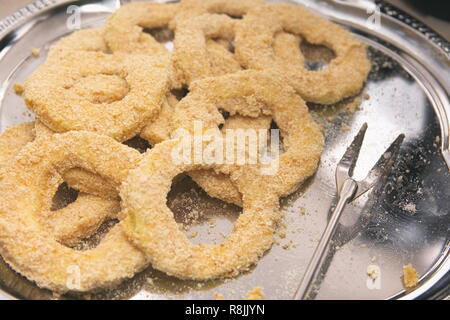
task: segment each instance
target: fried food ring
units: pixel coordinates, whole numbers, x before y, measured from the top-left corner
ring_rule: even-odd
[[[147,260],[140,250],[136,249],[126,238],[120,223],[113,227],[96,248],[84,251],[76,251],[61,244],[51,236],[39,219],[39,214],[48,207],[53,195],[61,181],[59,173],[73,167],[81,167],[106,177],[120,184],[128,174],[129,169],[135,167],[141,158],[139,152],[121,144],[108,137],[89,132],[75,131],[63,134],[57,134],[47,138],[40,138],[24,147],[0,183],[0,254],[15,270],[40,286],[57,292],[76,291],[87,291],[116,284],[123,279],[131,277],[147,265]],[[70,282],[71,270],[78,267],[79,286],[73,287]]]
[[[262,70],[270,68],[277,70],[286,77],[286,81],[307,101],[323,104],[331,104],[360,92],[364,84],[371,67],[364,45],[343,28],[329,21],[320,18],[302,7],[282,4],[268,4],[251,10],[237,26],[236,42],[236,58],[247,68]],[[305,68],[303,58],[293,65],[293,60],[277,56],[273,44],[276,34],[283,31],[301,36],[312,44],[326,46],[333,50],[336,56],[328,65],[326,69],[318,71],[310,71]]]
[[[38,68],[25,82],[25,101],[28,107],[37,114],[38,118],[47,126],[57,132],[66,132],[72,130],[82,130],[91,131],[107,135],[119,141],[124,141],[133,137],[141,131],[144,125],[156,117],[160,110],[161,104],[168,88],[168,61],[163,57],[152,57],[141,55],[111,55],[98,52],[76,51],[65,52],[58,60],[51,59]]]
[[[223,109],[232,115],[237,114],[254,117],[270,114],[280,130],[283,140],[285,152],[278,157],[278,169],[274,175],[262,175],[258,165],[252,170],[253,174],[249,174],[249,168],[254,165],[231,165],[230,172],[239,171],[243,179],[248,179],[247,184],[267,185],[274,194],[279,197],[292,193],[302,182],[316,171],[323,148],[323,136],[318,126],[311,116],[305,103],[295,92],[293,88],[285,84],[285,80],[276,73],[247,70],[236,73],[214,78],[208,78],[194,82],[188,95],[177,104],[173,122],[175,137],[178,129],[184,129],[194,135],[194,121],[201,121],[204,130],[218,130],[217,126],[223,122],[223,117],[218,110]]]
[[[239,217],[232,232],[223,243],[215,245],[195,245],[191,243],[175,221],[171,210],[167,207],[166,198],[171,187],[172,179],[180,173],[202,168],[194,164],[175,164],[172,157],[172,151],[181,141],[177,139],[172,139],[161,143],[147,153],[137,168],[131,171],[120,192],[126,214],[123,224],[123,228],[128,236],[146,255],[151,262],[153,267],[168,274],[183,278],[202,280],[233,276],[247,269],[259,259],[271,246],[273,242],[273,236],[276,225],[281,216],[278,199],[269,193],[265,186],[246,186],[241,190],[239,180],[235,182],[243,194],[244,210]]]
[[[75,201],[62,209],[51,211],[49,207],[46,212],[42,214],[42,220],[48,227],[54,237],[60,242],[68,246],[72,246],[91,235],[107,218],[115,218],[120,209],[119,202],[104,199],[86,194],[80,193]],[[0,180],[8,171],[11,163],[24,146],[35,140],[35,133],[34,131],[36,124],[33,122],[24,123],[8,128],[0,136],[0,176]]]

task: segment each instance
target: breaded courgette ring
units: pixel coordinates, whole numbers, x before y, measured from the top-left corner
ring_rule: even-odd
[[[195,245],[191,243],[175,221],[171,210],[167,207],[166,200],[167,195],[170,190],[173,178],[184,172],[201,168],[208,169],[213,168],[208,165],[203,165],[176,163],[173,158],[172,152],[181,142],[177,138],[160,143],[146,154],[137,168],[131,171],[121,190],[122,203],[127,217],[123,221],[123,226],[128,236],[146,255],[153,267],[166,273],[177,277],[201,280],[232,276],[246,270],[253,264],[271,247],[276,224],[281,216],[279,209],[278,198],[272,194],[263,186],[247,186],[241,189],[240,182],[235,182],[243,196],[243,212],[236,222],[233,230],[223,243],[215,245]],[[215,166],[219,171],[221,166]]]
[[[236,27],[236,51],[235,55],[241,63],[247,68],[262,70],[269,69],[274,69],[285,76],[287,82],[307,101],[323,104],[331,104],[360,92],[364,84],[371,67],[366,51],[366,46],[340,26],[317,16],[305,9],[299,6],[280,4],[269,4],[253,8]],[[304,59],[300,59],[296,62],[292,59],[287,59],[282,55],[277,55],[274,43],[276,37],[279,32],[287,32],[299,36],[316,45],[323,45],[333,50],[336,56],[328,65],[326,69],[317,71],[308,70],[304,64]]]
[[[19,273],[43,287],[59,292],[74,291],[85,291],[116,284],[122,280],[131,277],[147,265],[146,257],[127,240],[120,223],[115,225],[96,248],[84,251],[77,251],[60,244],[41,220],[40,214],[48,209],[54,193],[61,182],[60,173],[74,167],[80,167],[106,177],[119,184],[127,177],[130,168],[135,167],[141,158],[140,153],[108,137],[89,132],[77,131],[37,139],[24,147],[0,182],[0,252],[3,258]],[[69,282],[73,268],[77,268],[79,277],[75,287]]]
[[[66,245],[72,246],[93,234],[104,221],[110,218],[116,218],[120,208],[119,200],[109,200],[87,194],[80,193],[75,201],[67,206],[58,210],[49,210],[52,208],[48,208],[41,215],[43,223],[47,225],[52,234],[57,240]],[[27,144],[35,140],[35,130],[36,126],[35,122],[28,122],[7,128],[0,136],[0,180],[8,171],[13,160]]]
[[[54,131],[62,133],[72,130],[85,130],[107,135],[119,141],[124,141],[133,137],[139,133],[146,124],[157,116],[161,108],[161,104],[169,86],[168,71],[168,60],[158,56],[107,54],[100,52],[76,51],[67,51],[57,59],[50,59],[40,67],[26,80],[24,97],[27,105],[38,117],[44,124]]]

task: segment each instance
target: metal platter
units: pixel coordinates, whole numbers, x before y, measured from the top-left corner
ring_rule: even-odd
[[[176,279],[149,268],[115,289],[81,296],[71,295],[56,297],[15,273],[2,260],[0,264],[0,299],[96,298],[103,299],[211,299],[216,291],[229,299],[244,299],[247,291],[257,286],[264,287],[265,299],[288,299],[292,298],[319,238],[326,225],[327,217],[335,199],[334,171],[337,162],[362,124],[367,121],[369,127],[355,176],[367,171],[395,137],[401,133],[407,135],[399,159],[391,175],[370,193],[351,204],[346,210],[337,234],[332,242],[321,278],[321,285],[312,295],[318,299],[393,299],[446,298],[449,293],[450,162],[449,139],[450,117],[450,44],[423,25],[396,9],[380,1],[306,0],[302,1],[275,1],[303,5],[323,16],[346,27],[368,45],[373,67],[362,96],[330,108],[309,106],[323,126],[326,134],[326,147],[318,173],[299,190],[281,201],[284,214],[282,230],[285,234],[251,271],[233,279],[201,283]],[[31,72],[44,61],[49,45],[70,32],[67,25],[71,4],[81,9],[81,28],[101,25],[107,15],[120,6],[119,0],[95,0],[73,1],[39,0],[0,22],[0,129],[32,119],[21,98],[14,93],[13,83],[22,83]],[[173,187],[168,202],[178,220],[199,233],[193,242],[218,242],[230,231],[240,209],[209,198],[190,181],[185,179]],[[419,285],[413,290],[404,290],[401,279],[403,266],[411,263],[420,275]],[[189,215],[194,210],[200,212],[204,218],[189,224]],[[367,267],[378,269],[376,284],[367,274]],[[42,54],[36,58],[31,55],[32,48],[39,48]],[[213,218],[217,223],[209,223]]]

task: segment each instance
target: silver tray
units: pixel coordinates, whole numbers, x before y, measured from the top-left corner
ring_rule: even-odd
[[[373,67],[364,93],[370,96],[352,116],[346,116],[342,107],[337,106],[325,114],[334,118],[326,124],[326,148],[317,174],[302,188],[282,201],[287,236],[271,249],[251,271],[233,279],[200,283],[175,279],[150,268],[115,289],[91,294],[89,298],[110,299],[211,299],[216,291],[229,299],[243,299],[248,290],[258,286],[263,287],[267,299],[291,299],[327,221],[327,215],[335,199],[334,171],[336,163],[362,123],[368,122],[369,127],[356,174],[367,171],[392,140],[401,132],[407,135],[395,172],[372,192],[347,208],[323,269],[322,283],[315,297],[319,299],[392,299],[445,298],[449,295],[450,158],[449,145],[450,109],[450,44],[429,29],[397,9],[384,3],[361,0],[352,1],[334,0],[282,1],[298,3],[348,28],[363,41],[369,44]],[[73,1],[37,0],[0,22],[0,129],[32,119],[21,98],[14,94],[12,85],[17,82],[22,83],[31,72],[45,60],[45,52],[49,45],[70,31],[66,26],[68,6],[75,4],[81,8],[82,28],[101,25],[107,15],[120,6],[119,0],[95,0]],[[187,179],[171,192],[169,202],[178,219],[182,220],[187,210],[185,199],[194,199],[207,219],[217,219],[217,228],[211,229],[204,221],[192,227],[201,234],[192,241],[221,241],[220,232],[229,232],[240,210],[208,198]],[[0,299],[41,299],[54,298],[50,292],[39,288],[13,271],[1,260],[0,267]],[[411,263],[421,275],[419,285],[413,290],[404,290],[401,280],[402,266]],[[379,286],[370,289],[367,266],[379,268]],[[41,49],[42,55],[35,59],[31,54],[32,47]],[[78,298],[87,296],[68,295],[59,298]],[[311,107],[321,115],[320,107]],[[378,19],[380,25],[369,23]]]

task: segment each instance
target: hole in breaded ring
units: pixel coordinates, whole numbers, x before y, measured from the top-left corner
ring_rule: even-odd
[[[177,89],[173,89],[171,90],[171,94],[175,97],[176,101],[175,100],[171,100],[174,102],[171,104],[176,105],[177,102],[178,104],[178,101],[185,97],[189,93],[189,89],[185,86],[181,87],[183,88]]]
[[[147,261],[141,252],[128,242],[124,234],[120,223],[113,227],[95,249],[83,251],[76,251],[61,244],[48,232],[42,216],[50,208],[52,196],[62,181],[59,173],[74,167],[79,167],[106,177],[120,184],[128,174],[129,169],[137,165],[141,158],[140,153],[108,137],[88,132],[74,131],[64,134],[56,134],[49,137],[39,138],[24,147],[9,169],[9,173],[0,182],[0,191],[2,198],[0,205],[0,227],[1,241],[0,252],[3,258],[19,273],[43,287],[57,292],[76,291],[86,291],[115,284],[123,279],[131,277],[147,265]],[[76,270],[76,279],[72,278]]]
[[[233,225],[236,220],[241,213],[242,209],[231,204],[228,204],[218,199],[210,197],[188,176],[184,175],[182,178],[175,178],[170,191],[167,197],[167,204],[173,213],[175,221],[179,224],[187,237],[194,243],[219,243],[230,233]]]
[[[371,67],[364,45],[343,28],[329,21],[323,19],[298,6],[281,4],[267,4],[250,10],[241,22],[236,25],[236,57],[244,67],[260,70],[274,69],[285,76],[286,80],[306,101],[324,104],[331,104],[360,92],[364,84]],[[312,44],[325,46],[332,50],[336,56],[325,69],[318,71],[312,71],[305,68],[303,55],[299,59],[296,48],[293,57],[285,59],[292,54],[285,53],[280,55],[283,50],[276,50],[275,46],[277,35],[281,32],[286,32],[292,35],[299,36]]]
[[[281,216],[279,209],[278,198],[274,197],[263,185],[246,186],[240,190],[243,194],[243,212],[237,220],[231,234],[221,243],[217,245],[196,245],[190,242],[178,225],[171,210],[167,207],[166,198],[171,186],[172,180],[178,174],[195,169],[220,169],[220,166],[200,165],[179,163],[173,156],[174,150],[180,147],[181,140],[175,139],[162,142],[145,154],[138,167],[130,172],[126,181],[122,185],[120,193],[123,200],[122,203],[127,215],[123,222],[123,227],[131,241],[141,248],[151,262],[153,267],[168,274],[182,278],[202,280],[232,276],[246,270],[258,260],[273,243],[273,236],[276,225]]]
[[[305,59],[305,67],[309,70],[315,71],[324,70],[331,61],[336,58],[334,51],[325,46],[321,45],[310,44],[307,40],[302,40],[300,46],[301,51]]]
[[[336,57],[335,53],[327,47],[322,45],[317,45],[309,43],[306,39],[302,39],[300,36],[283,31],[275,34],[273,45],[272,45],[274,53],[278,58],[284,60],[292,65],[302,65],[309,70],[321,70],[325,69],[332,59]]]
[[[135,137],[124,142],[122,143],[132,148],[137,150],[141,153],[145,153],[149,148],[150,150],[151,146],[148,141],[148,140],[142,138],[138,136]]]
[[[79,191],[68,186],[66,182],[60,184],[52,199],[52,204],[50,210],[52,211],[56,211],[62,209],[66,207],[77,200],[79,193]]]
[[[143,31],[153,36],[158,42],[163,43],[169,42],[173,41],[174,37],[174,31],[167,28],[144,28]]]
[[[47,127],[57,132],[64,132],[72,130],[85,130],[107,135],[119,141],[124,141],[137,135],[141,130],[144,124],[153,120],[160,110],[163,99],[169,85],[168,65],[169,61],[162,56],[127,55],[117,54],[112,55],[99,52],[75,51],[67,51],[57,59],[49,60],[38,68],[25,82],[25,101],[27,105]],[[116,92],[110,88],[121,89]]]
[[[275,159],[265,164],[260,161],[255,165],[246,164],[242,165],[231,164],[229,168],[230,172],[240,172],[241,182],[247,180],[247,184],[264,184],[279,197],[290,194],[307,178],[316,171],[323,147],[323,137],[319,127],[312,118],[305,103],[285,81],[281,76],[276,73],[247,70],[233,74],[200,80],[193,83],[190,94],[176,105],[173,125],[175,137],[179,129],[181,134],[186,131],[191,134],[195,133],[196,122],[202,124],[202,130],[207,131],[218,130],[218,125],[224,121],[218,110],[223,109],[231,113],[249,117],[271,116],[278,126],[283,137],[285,152]],[[212,194],[200,179],[204,179],[199,175],[193,179],[212,196]],[[234,193],[233,199],[226,199],[235,204],[241,204],[241,199]],[[228,179],[227,184],[233,185]],[[219,197],[224,200],[222,193]]]

